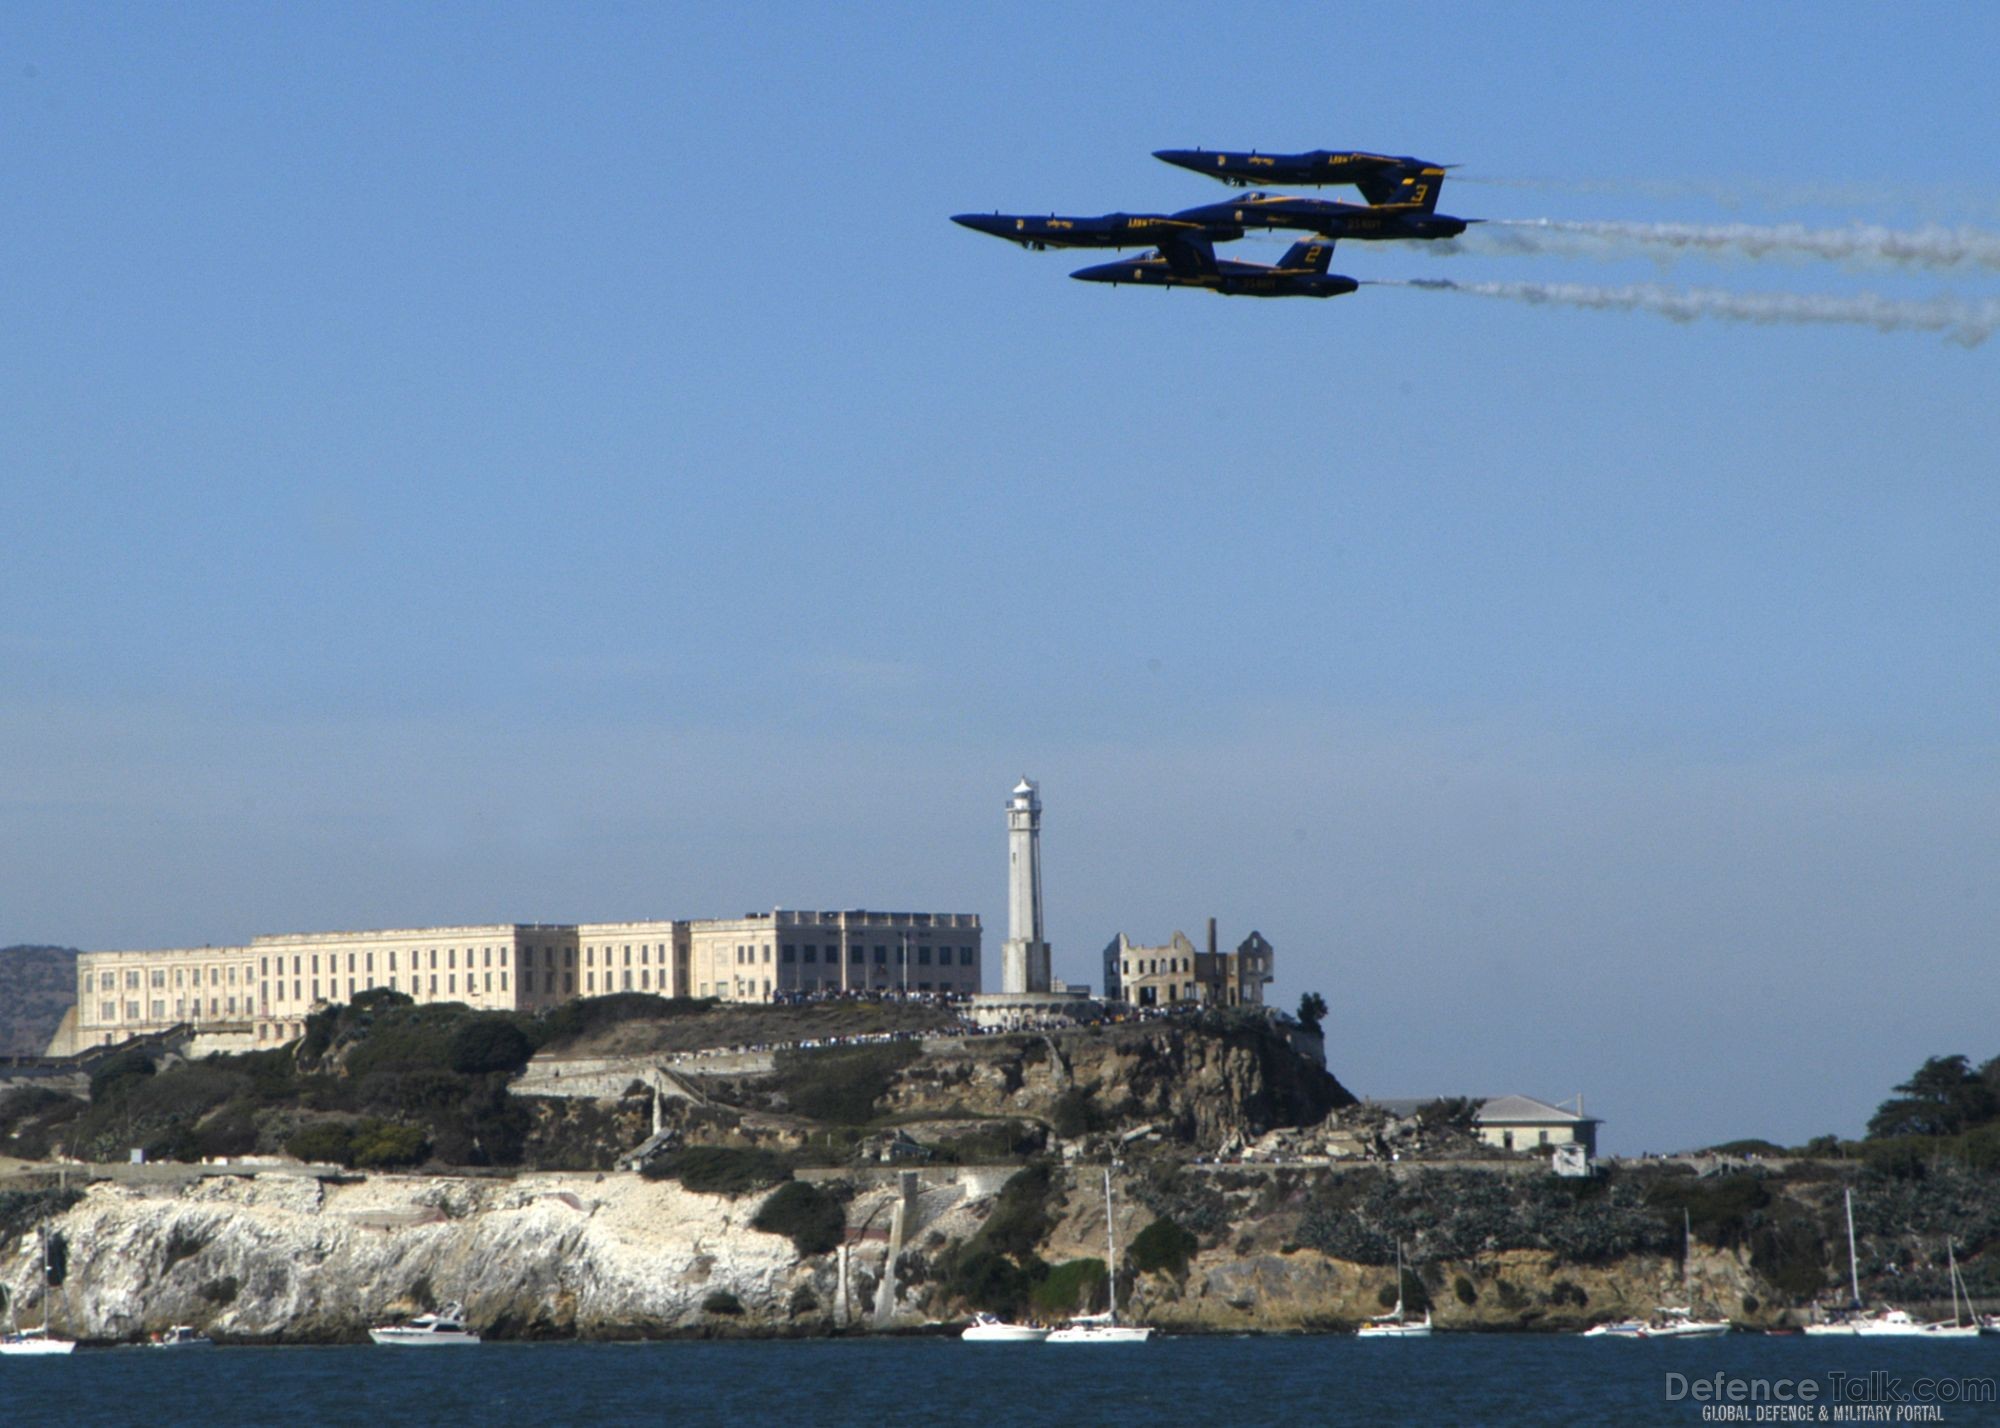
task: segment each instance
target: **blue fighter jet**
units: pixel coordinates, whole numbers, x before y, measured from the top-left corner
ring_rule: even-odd
[[[1199,148],[1155,151],[1154,157],[1239,187],[1301,186],[1355,184],[1370,204],[1410,201],[1412,190],[1426,186],[1433,203],[1447,166],[1408,156],[1393,156],[1357,151],[1317,150],[1294,154],[1262,154],[1255,151],[1208,151]]]
[[[1212,244],[1204,238],[1192,236],[1169,241],[1158,251],[1135,260],[1127,259],[1075,271],[1071,277],[1084,281],[1171,287],[1181,286],[1203,288],[1226,295],[1332,297],[1357,291],[1356,279],[1328,272],[1333,246],[1331,241],[1298,242],[1273,266],[1215,258]]]
[[[1392,240],[1452,238],[1464,232],[1469,224],[1479,222],[1436,213],[1434,192],[1421,201],[1373,205],[1357,205],[1329,200],[1256,192],[1235,199],[1188,209],[1172,215],[1174,221],[1198,225],[1204,229],[1227,227],[1302,230],[1330,239]]]
[[[1243,227],[1226,219],[1209,222],[1160,214],[1130,214],[1121,212],[1092,217],[1012,215],[993,213],[953,215],[954,223],[1038,250],[1069,247],[1112,248],[1153,247],[1172,237],[1195,233],[1216,242],[1243,237]]]

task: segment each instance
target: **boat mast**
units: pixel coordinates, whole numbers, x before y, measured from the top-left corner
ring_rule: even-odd
[[[1949,1274],[1953,1303],[1953,1323],[1955,1327],[1962,1324],[1959,1303],[1959,1276],[1955,1262],[1955,1249],[1949,1238],[1947,1242]]]
[[[1107,1228],[1109,1295],[1109,1315],[1111,1324],[1117,1323],[1117,1301],[1115,1231],[1112,1209],[1111,1167],[1107,1165],[1104,1175]]]
[[[1859,1291],[1858,1276],[1858,1262],[1852,1204],[1852,1191],[1849,1187],[1845,1192],[1846,1220],[1850,1251],[1850,1267],[1852,1303],[1857,1310],[1862,1306],[1862,1299]]]

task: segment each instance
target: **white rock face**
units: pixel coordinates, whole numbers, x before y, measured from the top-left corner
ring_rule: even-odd
[[[474,1326],[513,1336],[618,1336],[683,1331],[721,1322],[768,1329],[790,1322],[794,1289],[814,1284],[818,1303],[831,1307],[832,1256],[801,1264],[788,1239],[749,1228],[763,1195],[731,1200],[633,1176],[575,1174],[487,1180],[378,1175],[353,1184],[327,1184],[291,1175],[209,1179],[183,1187],[96,1186],[54,1225],[70,1247],[68,1281],[52,1293],[57,1329],[87,1340],[126,1340],[174,1323],[191,1323],[234,1339],[326,1340],[358,1337],[371,1323],[454,1299],[463,1302]],[[24,1322],[38,1322],[42,1312],[36,1240],[31,1234],[0,1248],[0,1272]],[[745,1313],[725,1320],[703,1311],[703,1301],[720,1290],[736,1296]]]

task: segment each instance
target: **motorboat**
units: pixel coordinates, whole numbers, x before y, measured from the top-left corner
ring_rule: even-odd
[[[1598,1337],[1639,1339],[1647,1337],[1648,1322],[1634,1318],[1595,1325],[1581,1332],[1581,1337]]]
[[[465,1327],[463,1306],[453,1301],[438,1312],[420,1315],[404,1323],[371,1328],[369,1334],[372,1341],[380,1346],[437,1347],[480,1344],[480,1336]]]
[[[1699,1338],[1714,1337],[1730,1333],[1733,1327],[1728,1319],[1698,1318],[1690,1307],[1660,1306],[1654,1318],[1646,1323],[1643,1338]]]
[[[150,1337],[147,1347],[164,1349],[214,1348],[214,1340],[187,1325],[175,1325]]]
[[[991,1314],[979,1313],[961,1334],[961,1340],[968,1342],[999,1343],[1038,1343],[1050,1337],[1051,1330],[1037,1326],[1007,1322]]]

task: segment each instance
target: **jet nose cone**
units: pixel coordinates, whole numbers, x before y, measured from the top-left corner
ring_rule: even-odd
[[[1200,151],[1183,149],[1161,149],[1153,152],[1153,157],[1167,163],[1185,167],[1194,167],[1200,159]]]

